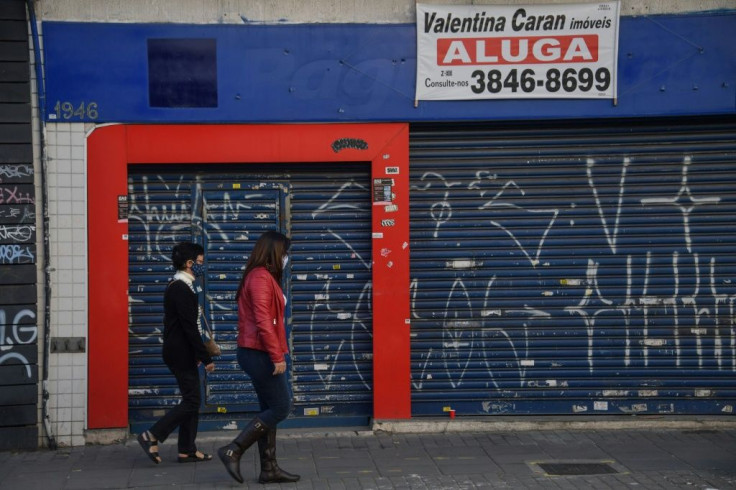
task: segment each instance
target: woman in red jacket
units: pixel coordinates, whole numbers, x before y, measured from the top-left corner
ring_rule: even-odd
[[[230,475],[241,484],[243,481],[239,465],[241,456],[253,443],[258,442],[261,464],[260,483],[295,482],[300,477],[281,470],[276,462],[275,451],[276,425],[288,416],[291,408],[291,392],[287,383],[285,355],[288,351],[284,321],[285,297],[280,286],[284,269],[288,261],[288,251],[291,241],[284,235],[274,231],[267,231],[258,239],[248,261],[236,295],[238,306],[238,346],[237,357],[239,365],[250,376],[262,410],[230,444],[219,449],[218,454]]]

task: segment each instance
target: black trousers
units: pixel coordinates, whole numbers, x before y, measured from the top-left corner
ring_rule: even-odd
[[[182,398],[179,404],[170,410],[149,429],[151,433],[158,441],[163,442],[178,426],[178,452],[182,454],[190,454],[197,451],[195,440],[197,435],[199,410],[201,401],[199,371],[196,367],[189,369],[176,368],[169,366],[177,381]]]

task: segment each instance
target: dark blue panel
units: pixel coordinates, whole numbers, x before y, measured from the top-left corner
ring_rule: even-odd
[[[212,39],[148,39],[149,101],[151,107],[178,108],[195,107],[217,107],[217,82],[216,41]]]
[[[99,24],[63,22],[44,22],[44,30],[49,118],[63,121],[134,122],[156,121],[187,122],[400,121],[491,120],[734,113],[736,97],[736,44],[731,42],[736,25],[736,13],[726,12],[720,14],[636,17],[622,17],[620,26],[619,67],[619,97],[616,105],[609,100],[517,100],[426,102],[413,106],[416,59],[415,25],[318,24],[269,26],[254,25]],[[151,107],[148,98],[147,42],[156,38],[216,40],[218,107],[180,108]]]

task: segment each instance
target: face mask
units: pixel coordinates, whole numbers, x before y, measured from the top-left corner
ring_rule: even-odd
[[[192,264],[191,268],[192,272],[195,277],[200,277],[204,275],[205,270],[205,266],[196,262]]]
[[[282,257],[282,269],[286,269],[286,267],[289,261],[289,257],[290,256],[286,255]]]

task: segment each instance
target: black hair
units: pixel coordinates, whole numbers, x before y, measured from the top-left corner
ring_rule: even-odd
[[[182,242],[173,247],[171,258],[173,267],[177,270],[181,270],[186,268],[186,262],[190,260],[196,261],[197,257],[204,254],[204,250],[201,245],[191,242]]]

